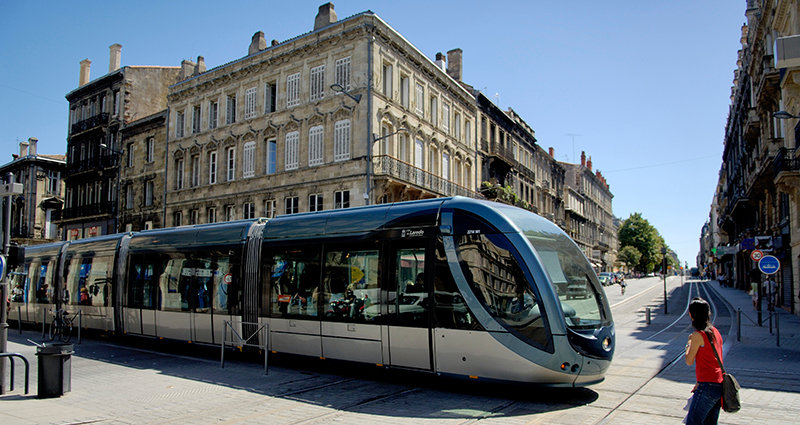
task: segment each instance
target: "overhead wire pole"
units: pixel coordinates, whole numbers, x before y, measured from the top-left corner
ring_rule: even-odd
[[[566,136],[571,137],[572,143],[572,163],[575,163],[576,159],[575,152],[575,137],[578,136],[583,136],[579,134],[569,133],[567,133]]]
[[[6,184],[0,187],[0,197],[4,198],[5,204],[2,223],[3,227],[2,254],[2,258],[0,258],[0,298],[2,305],[0,308],[0,353],[7,353],[7,340],[8,332],[7,313],[8,287],[7,270],[10,246],[11,204],[11,196],[14,194],[22,194],[23,190],[22,184],[14,182],[13,173],[6,173]],[[5,394],[5,383],[7,379],[5,363],[5,358],[0,358],[0,395]]]

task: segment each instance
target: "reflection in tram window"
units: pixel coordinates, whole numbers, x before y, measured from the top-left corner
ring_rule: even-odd
[[[36,274],[34,278],[36,282],[36,303],[51,303],[52,297],[52,286],[51,288],[52,279],[47,279],[48,268],[49,262],[45,262],[37,267],[36,263],[32,263],[31,268],[32,270],[36,270]]]
[[[392,318],[392,323],[401,326],[428,327],[427,312],[429,305],[425,274],[425,248],[412,248],[410,249],[397,249],[395,259],[395,280],[389,289],[387,301],[389,314]]]
[[[327,320],[355,322],[374,322],[380,317],[381,311],[380,305],[378,277],[379,255],[377,250],[328,250],[326,256],[326,260],[323,280],[322,303],[324,310],[324,316]]]
[[[525,337],[536,346],[545,347],[549,340],[547,327],[542,314],[542,308],[536,294],[524,275],[516,259],[512,253],[510,243],[502,234],[475,234],[457,237],[458,252],[462,270],[476,295],[484,303],[491,314],[507,326]]]
[[[318,290],[320,274],[319,248],[304,247],[303,249],[289,250],[274,253],[271,258],[272,267],[270,273],[271,288],[272,292],[271,299],[271,309],[273,317],[318,317]]]
[[[9,273],[10,284],[10,302],[28,303],[28,291],[30,280],[29,271],[32,267],[29,261],[22,266],[16,268],[14,272]]]
[[[436,326],[441,328],[483,330],[483,328],[469,310],[463,297],[458,289],[450,271],[442,243],[441,236],[437,244],[434,279],[434,293]]]
[[[129,275],[129,280],[127,306],[133,308],[154,309],[156,303],[156,298],[157,294],[155,281],[159,259],[158,255],[137,255],[131,257],[131,263]]]
[[[75,305],[108,306],[109,300],[110,284],[112,277],[113,255],[98,255],[91,257],[74,257],[70,259],[66,279],[66,292],[64,296],[68,304]]]

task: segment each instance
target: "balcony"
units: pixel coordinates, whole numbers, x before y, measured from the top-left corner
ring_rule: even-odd
[[[773,161],[774,181],[778,184],[800,184],[800,158],[797,157],[797,148],[792,149],[782,148],[777,153]]]
[[[482,198],[482,196],[476,192],[453,182],[440,177],[390,156],[383,155],[374,157],[373,162],[373,172],[374,176],[387,176],[396,179],[405,183],[412,184],[421,188],[435,193],[441,196],[463,196],[475,198]]]
[[[73,175],[84,172],[91,171],[98,171],[104,169],[117,167],[119,162],[119,156],[107,154],[104,154],[99,156],[77,161],[73,161],[67,164],[66,169],[66,175]]]
[[[106,215],[114,215],[115,211],[115,206],[113,202],[101,202],[77,207],[71,207],[63,209],[63,219],[66,220],[78,218],[84,218],[101,216]]]
[[[70,134],[74,134],[88,130],[98,126],[108,124],[110,115],[109,113],[101,113],[87,119],[77,122],[72,125]]]

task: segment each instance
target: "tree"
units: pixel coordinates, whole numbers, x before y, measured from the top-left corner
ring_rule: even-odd
[[[634,247],[630,245],[625,246],[619,251],[618,256],[619,260],[626,264],[626,267],[630,270],[634,269],[638,265],[642,255],[640,251]]]
[[[635,269],[647,273],[653,271],[655,266],[660,263],[662,257],[660,251],[661,247],[665,246],[664,241],[658,232],[647,220],[642,217],[641,213],[633,213],[629,218],[623,221],[618,234],[620,246],[624,247],[631,246],[635,248],[641,253],[641,257]]]

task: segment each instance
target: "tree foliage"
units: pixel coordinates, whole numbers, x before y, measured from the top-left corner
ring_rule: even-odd
[[[642,255],[634,246],[628,245],[625,246],[619,251],[618,256],[619,260],[626,264],[626,265],[629,270],[633,269],[638,265]]]
[[[666,247],[664,240],[656,229],[643,217],[641,213],[632,213],[628,219],[625,219],[620,227],[618,236],[620,245],[623,249],[629,246],[638,250],[641,256],[635,268],[637,270],[646,273],[653,271],[662,261],[661,247]]]

